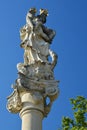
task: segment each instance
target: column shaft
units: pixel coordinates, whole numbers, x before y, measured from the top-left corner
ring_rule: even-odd
[[[21,116],[22,120],[22,130],[42,130],[42,123],[43,115],[40,111],[36,110],[25,110],[22,114]]]

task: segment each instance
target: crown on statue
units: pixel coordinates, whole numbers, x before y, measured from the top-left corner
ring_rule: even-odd
[[[43,14],[48,15],[48,10],[46,9],[40,9],[40,14]]]

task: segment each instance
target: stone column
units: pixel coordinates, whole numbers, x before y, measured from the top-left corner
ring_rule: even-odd
[[[18,90],[19,86],[12,86],[14,87],[14,91],[13,92],[7,99],[8,99],[7,108],[9,112],[14,113],[19,113],[20,116],[22,120],[22,129],[20,130],[42,130],[42,122],[43,118],[47,116],[50,111],[51,107],[51,106],[53,102],[57,97],[59,93],[59,89],[56,86],[57,83],[56,83],[52,85],[55,85],[55,88],[54,86],[52,87],[53,86],[46,87],[44,84],[45,90],[46,91],[42,91],[38,90],[39,91],[32,90],[30,91],[23,88],[20,89],[20,91]],[[46,99],[48,96],[50,100],[49,104],[46,103]],[[50,85],[52,84],[51,82]]]
[[[26,93],[21,96],[22,106],[23,104],[22,110],[20,112],[20,116],[22,120],[22,130],[42,130],[42,123],[44,108],[44,104],[42,96],[41,97],[40,93],[36,92],[34,93]]]

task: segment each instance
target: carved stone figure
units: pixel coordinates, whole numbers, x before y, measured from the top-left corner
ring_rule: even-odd
[[[49,40],[49,43],[51,43],[56,33],[54,30],[50,29],[43,25],[46,23],[46,18],[48,15],[48,10],[44,9],[40,9],[40,15],[37,16],[38,21],[41,21],[42,23],[41,27],[42,27],[44,33],[48,36]]]
[[[46,20],[47,15],[48,17],[48,11],[45,9],[40,9],[40,13],[39,15],[35,14],[37,13],[37,10],[35,8],[31,8],[27,14],[26,17],[26,23],[20,30],[20,34],[21,42],[20,46],[24,49],[24,63],[21,63],[17,64],[18,73],[18,77],[15,82],[14,88],[14,91],[12,95],[8,97],[8,102],[7,107],[10,112],[12,112],[16,113],[20,111],[21,114],[25,109],[26,104],[25,106],[24,104],[25,102],[29,102],[30,103],[28,107],[34,109],[40,109],[40,110],[46,117],[49,112],[53,102],[57,97],[59,93],[58,84],[59,81],[56,81],[54,78],[54,73],[53,71],[55,66],[57,62],[57,56],[55,52],[50,49],[50,46],[55,35],[55,31],[45,26]],[[47,97],[49,97],[50,101],[50,102],[48,105],[46,102]],[[50,62],[49,57],[50,56],[52,60]],[[16,100],[17,102],[14,101]]]
[[[23,31],[23,27],[22,30],[20,32],[20,36],[22,41],[21,46],[23,49],[24,47],[24,64],[27,65],[35,64],[37,62],[45,63],[50,64],[49,59],[48,61],[48,56],[51,56],[52,58],[52,65],[53,67],[51,68],[54,68],[56,64],[57,60],[57,56],[54,52],[49,49],[50,47],[50,43],[55,35],[55,31],[54,31],[51,29],[49,29],[43,25],[46,21],[46,18],[48,14],[48,11],[43,9],[40,9],[40,15],[35,16],[36,10],[35,8],[31,9],[30,10],[26,17],[26,25],[24,27],[28,28]],[[25,33],[25,37],[23,40],[24,32]]]
[[[31,8],[27,14],[26,17],[26,25],[23,26],[20,30],[20,37],[22,41],[21,45],[20,45],[21,47],[23,43],[27,40],[28,40],[28,37],[30,33],[33,29],[34,25],[34,21],[35,15],[37,11],[35,8]]]

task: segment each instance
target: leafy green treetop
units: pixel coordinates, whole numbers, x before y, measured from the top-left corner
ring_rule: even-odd
[[[62,122],[62,129],[60,130],[87,130],[87,99],[82,96],[77,96],[77,98],[76,99],[72,98],[70,99],[71,103],[73,106],[72,105],[72,109],[74,112],[74,119],[72,119],[68,117],[63,117]]]

